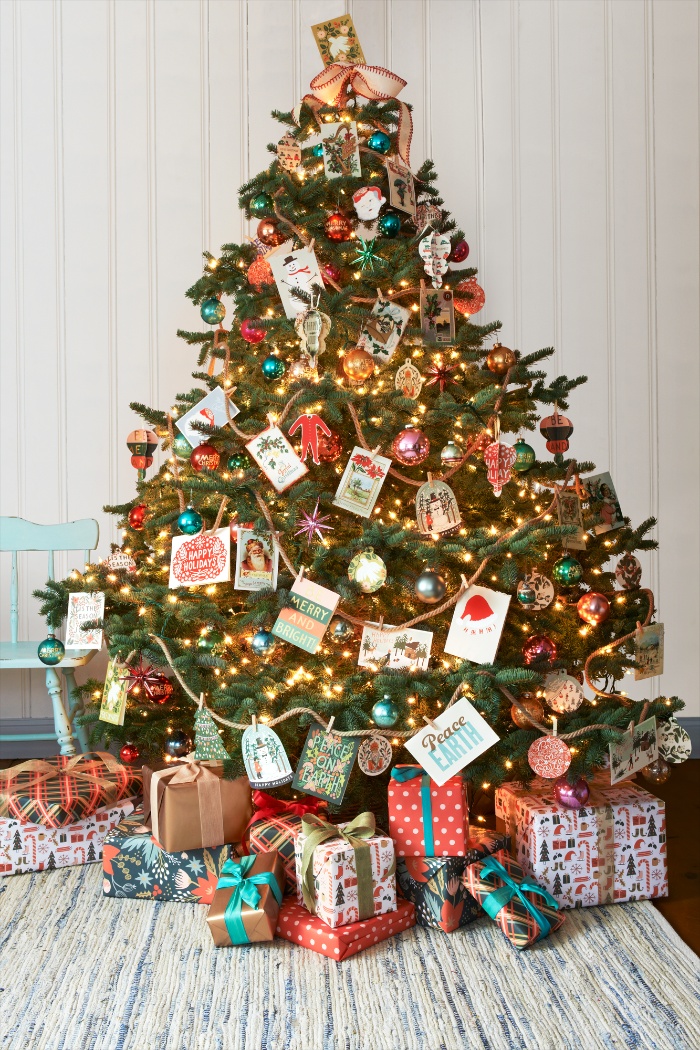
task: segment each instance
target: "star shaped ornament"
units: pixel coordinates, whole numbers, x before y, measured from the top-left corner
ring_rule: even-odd
[[[426,381],[427,386],[439,384],[440,392],[443,392],[448,384],[452,384],[456,385],[456,380],[452,377],[452,373],[458,369],[458,365],[448,366],[440,362],[430,366],[426,371],[431,378]]]
[[[175,688],[164,673],[144,663],[140,656],[138,666],[129,667],[128,675],[126,679],[128,692],[131,697],[135,699],[149,700],[159,703],[164,703],[172,694]]]
[[[300,528],[296,530],[295,535],[306,535],[307,544],[311,543],[316,534],[319,539],[323,539],[323,530],[332,531],[334,528],[323,523],[330,519],[330,515],[319,516],[319,502],[318,500],[316,506],[311,516],[305,512],[302,513],[302,524]]]
[[[375,239],[368,241],[360,237],[358,241],[357,253],[356,257],[352,260],[352,264],[359,265],[360,269],[364,271],[367,267],[372,273],[374,270],[374,262],[382,262],[382,257],[374,253]]]

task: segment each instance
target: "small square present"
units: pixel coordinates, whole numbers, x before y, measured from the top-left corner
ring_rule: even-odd
[[[283,860],[277,850],[227,861],[223,868],[209,911],[207,920],[214,942],[219,947],[273,940],[283,896],[285,873]]]
[[[493,855],[473,862],[467,866],[463,878],[466,887],[488,915],[497,922],[504,934],[517,950],[522,950],[558,929],[564,923],[564,916],[559,914],[557,901],[544,889],[531,880],[524,878],[522,868],[502,849]]]
[[[426,858],[407,857],[397,859],[397,880],[399,892],[416,906],[416,925],[440,929],[449,933],[470,923],[483,914],[481,907],[468,892],[462,880],[466,865],[507,847],[507,836],[484,829],[474,829],[468,841],[466,855],[462,857],[446,857]]]
[[[310,814],[302,818],[302,831],[297,837],[295,850],[297,886],[297,901],[331,927],[339,927],[396,910],[395,859],[393,841],[387,836],[375,833],[375,821],[373,813],[365,812],[349,823],[334,826],[319,816]]]
[[[291,898],[286,898],[281,906],[276,932],[277,936],[325,955],[336,961],[344,960],[415,925],[415,909],[413,904],[404,900],[398,901],[396,910],[339,928],[330,928],[321,918],[309,914],[306,909]]]
[[[223,763],[219,761],[187,761],[171,764],[156,772],[144,764],[143,771],[144,793],[144,822],[150,825],[154,837],[167,852],[173,853],[223,845],[229,843],[239,843],[243,840],[252,812],[251,791],[248,779],[245,775],[229,781],[223,778]]]
[[[468,808],[465,782],[461,776],[450,777],[441,787],[432,781],[419,765],[396,765],[392,771],[388,789],[388,801],[390,834],[395,844],[397,856],[444,857],[466,856],[469,833]]]
[[[597,905],[667,896],[665,803],[640,786],[629,781],[612,786],[593,778],[587,804],[578,810],[562,807],[555,799],[550,781],[535,780],[527,787],[517,783],[505,783],[496,791],[496,813],[499,826],[511,834],[513,853],[524,871],[547,889],[563,908]]]
[[[285,865],[286,877],[285,893],[296,892],[296,876],[295,843],[302,826],[302,816],[308,813],[317,813],[325,808],[326,803],[319,799],[309,799],[301,801],[285,801],[260,791],[253,791],[253,805],[257,808],[251,819],[249,847],[251,853],[261,853],[273,850],[279,851]]]

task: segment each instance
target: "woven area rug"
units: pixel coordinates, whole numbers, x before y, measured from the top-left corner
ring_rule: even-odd
[[[7,878],[0,885],[0,1046],[5,1050],[409,1050],[512,1050],[594,1050],[601,1048],[696,1050],[700,1045],[700,961],[647,902],[570,912],[562,929],[534,950],[517,953],[487,918],[451,935],[416,928],[339,963],[284,941],[233,949],[214,949],[201,905],[106,899],[101,896],[101,869],[96,865]]]

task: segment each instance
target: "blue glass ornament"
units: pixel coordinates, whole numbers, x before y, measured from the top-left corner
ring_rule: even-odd
[[[368,139],[367,144],[370,149],[381,154],[387,154],[391,147],[391,141],[388,135],[380,131],[376,131]]]
[[[323,158],[323,143],[319,143],[312,147],[312,153],[314,157]]]
[[[266,193],[260,193],[251,200],[249,204],[249,208],[252,214],[261,218],[274,213],[273,201],[271,196]]]
[[[397,706],[386,694],[383,699],[375,703],[372,709],[371,716],[376,725],[382,728],[389,728],[395,725],[399,717],[399,711]]]
[[[251,650],[257,656],[264,657],[272,654],[276,646],[276,638],[272,633],[266,630],[258,630],[254,635],[251,641]]]
[[[400,230],[401,225],[401,221],[399,216],[392,211],[381,216],[378,221],[378,225],[379,229],[384,236],[388,238],[392,238],[397,236]]]
[[[536,460],[536,454],[534,449],[527,443],[522,438],[518,438],[515,444],[516,458],[512,468],[519,473],[525,473],[533,466]]]
[[[41,662],[48,666],[54,666],[60,663],[64,657],[65,653],[65,648],[63,644],[60,640],[55,638],[53,634],[49,634],[47,638],[39,644],[37,651],[37,655]]]
[[[228,458],[227,465],[228,470],[232,472],[246,469],[250,466],[250,462],[247,456],[242,453],[234,453]]]
[[[200,314],[204,322],[211,325],[218,324],[222,322],[226,314],[226,310],[225,306],[219,299],[212,297],[203,301],[200,307]]]
[[[286,364],[283,360],[276,356],[271,354],[262,361],[262,372],[264,377],[269,380],[277,380],[284,376],[286,369]]]
[[[189,460],[192,450],[192,446],[182,433],[180,433],[175,436],[172,447],[172,452],[178,459]]]
[[[167,756],[174,759],[184,758],[193,749],[193,741],[190,735],[184,730],[174,729],[165,736],[164,741],[164,751]]]
[[[189,536],[194,536],[202,530],[203,524],[203,518],[190,504],[179,516],[177,520],[177,525],[180,532]]]

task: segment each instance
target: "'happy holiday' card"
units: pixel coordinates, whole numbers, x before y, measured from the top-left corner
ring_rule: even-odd
[[[462,698],[443,712],[407,741],[405,745],[435,783],[440,786],[496,743],[500,739],[491,727],[466,698]]]
[[[101,628],[82,629],[84,624],[94,621],[101,621],[104,615],[105,595],[101,592],[88,593],[82,592],[74,592],[69,595],[68,613],[65,644],[65,649],[102,649],[103,632]]]
[[[193,585],[207,585],[230,580],[230,531],[227,526],[214,533],[202,532],[195,536],[177,536],[172,539],[169,587],[174,588]]]
[[[390,459],[367,451],[361,447],[355,446],[341,479],[333,501],[335,505],[364,517],[370,516],[391,465]]]
[[[226,395],[223,389],[218,386],[204,397],[190,410],[178,419],[175,424],[193,448],[209,440],[210,435],[196,428],[191,424],[195,423],[213,428],[219,428],[228,424],[229,420],[226,410]],[[233,403],[229,396],[228,401],[230,418],[232,419],[239,414],[239,408]]]
[[[272,634],[310,653],[315,653],[319,646],[339,601],[338,594],[303,577],[298,577],[289,594],[289,605],[282,608],[272,630]]]
[[[282,493],[307,473],[308,469],[298,456],[282,431],[277,426],[271,426],[246,444],[246,448],[259,467],[265,474],[278,492]]]
[[[495,657],[511,599],[510,595],[472,584],[456,604],[445,646],[445,653],[464,658],[480,664],[492,663]]]

